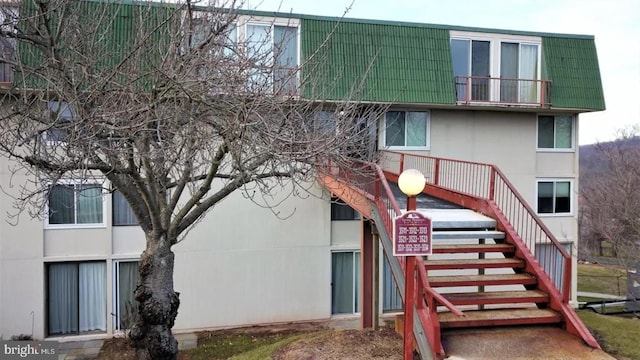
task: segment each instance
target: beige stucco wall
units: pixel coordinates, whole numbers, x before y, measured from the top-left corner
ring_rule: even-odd
[[[188,234],[188,238],[175,247],[176,259],[175,287],[181,294],[181,309],[176,322],[176,329],[239,325],[300,320],[325,319],[330,316],[331,275],[330,270],[330,209],[328,200],[311,197],[307,199],[291,199],[275,209],[284,219],[278,219],[271,210],[255,205],[238,191],[214,208],[207,220],[203,221]]]
[[[1,217],[0,226],[0,337],[6,339],[21,333],[30,334],[33,323],[34,333],[43,328],[44,299],[43,297],[44,281],[42,261],[43,251],[43,240],[42,225],[40,221],[32,220],[28,215],[23,213],[19,219],[9,217],[10,214],[16,214],[12,199],[3,193],[7,192],[17,194],[18,186],[26,184],[26,176],[19,174],[13,174],[9,171],[7,159],[0,157],[0,210]]]
[[[175,327],[176,330],[264,323],[321,319],[330,318],[331,312],[330,203],[318,189],[313,187],[314,196],[292,197],[272,209],[262,207],[255,204],[240,192],[236,192],[220,203],[175,247],[176,261],[174,278],[176,290],[180,292],[181,305]],[[107,264],[107,307],[105,314],[107,321],[107,335],[113,332],[114,322],[110,314],[113,310],[113,261],[121,259],[137,259],[145,246],[144,234],[137,226],[111,226],[111,196],[105,196],[105,227],[85,229],[47,229],[42,220],[29,218],[25,213],[14,227],[5,221],[0,222],[0,336],[6,338],[21,333],[32,334],[37,338],[46,337],[46,262],[101,260]],[[23,179],[10,173],[6,159],[0,157],[0,183],[5,191],[17,191],[8,184],[20,183]],[[11,210],[11,203],[6,195],[0,193],[0,211],[3,215]]]

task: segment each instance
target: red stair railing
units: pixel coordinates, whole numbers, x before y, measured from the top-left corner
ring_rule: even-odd
[[[494,165],[475,162],[463,161],[390,151],[381,151],[380,163],[387,177],[396,178],[405,169],[414,168],[423,172],[427,181],[425,192],[486,214],[498,221],[498,229],[505,232],[507,240],[516,246],[516,255],[526,260],[526,270],[535,274],[538,278],[541,289],[548,292],[551,298],[550,306],[554,309],[560,311],[565,318],[565,325],[568,331],[581,337],[592,347],[599,349],[599,345],[569,305],[572,268],[572,257],[537,215],[502,172]]]
[[[402,213],[390,188],[383,170],[379,165],[371,163],[362,163],[351,171],[339,170],[330,166],[322,170],[319,177],[326,186],[327,180],[322,180],[325,176],[341,182],[347,188],[357,191],[361,197],[350,195],[342,197],[340,193],[334,194],[353,207],[360,209],[365,217],[372,217],[371,211],[367,212],[362,206],[363,198],[370,200],[380,215],[383,224],[379,224],[378,230],[384,230],[389,239],[392,239],[393,223],[393,218]],[[464,314],[430,286],[425,265],[422,258],[417,258],[413,276],[417,276],[416,287],[416,312],[430,347],[430,354],[423,354],[424,358],[432,359],[445,357],[444,349],[441,342],[440,327],[437,315],[437,307],[441,304],[460,317]],[[405,276],[408,276],[405,267],[405,261],[399,261],[398,257],[394,257],[391,251],[387,246],[383,246],[387,258],[390,262],[394,260],[399,262]],[[404,279],[396,278],[396,284],[404,284]],[[400,291],[401,297],[404,297],[404,292]],[[403,299],[403,303],[407,304],[407,299]]]
[[[428,184],[474,198],[492,202],[523,241],[529,251],[543,267],[546,274],[562,295],[563,302],[568,303],[570,298],[571,270],[572,263],[571,256],[558,240],[527,203],[500,169],[494,165],[481,163],[441,158],[390,151],[382,151],[381,165],[385,172],[397,175],[404,169],[415,168],[424,173]],[[561,264],[554,260],[562,258]]]

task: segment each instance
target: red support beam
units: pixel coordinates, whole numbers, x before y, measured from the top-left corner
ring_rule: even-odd
[[[406,256],[405,277],[405,297],[403,339],[403,360],[413,360],[413,350],[414,346],[413,341],[414,334],[413,333],[413,317],[415,301],[415,256]]]
[[[371,223],[367,220],[362,219],[361,222],[361,282],[362,286],[361,303],[361,329],[369,329],[374,327],[374,318],[376,309],[374,309],[374,293],[373,289],[374,281],[374,243]]]

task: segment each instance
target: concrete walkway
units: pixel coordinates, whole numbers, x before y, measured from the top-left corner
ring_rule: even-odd
[[[613,295],[609,294],[604,294],[591,292],[577,291],[577,296],[596,298],[608,300],[626,300],[626,296]]]
[[[527,360],[539,359],[550,360],[614,360],[616,359],[603,351],[587,347],[582,340],[557,327],[533,326],[534,327],[493,328],[466,330],[447,330],[442,333],[444,346],[448,356],[447,360],[485,360],[494,359]]]

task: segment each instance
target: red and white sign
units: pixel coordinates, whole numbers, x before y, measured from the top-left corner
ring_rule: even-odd
[[[431,219],[416,211],[409,211],[395,218],[393,225],[393,245],[393,256],[423,256],[432,254],[432,230]]]

